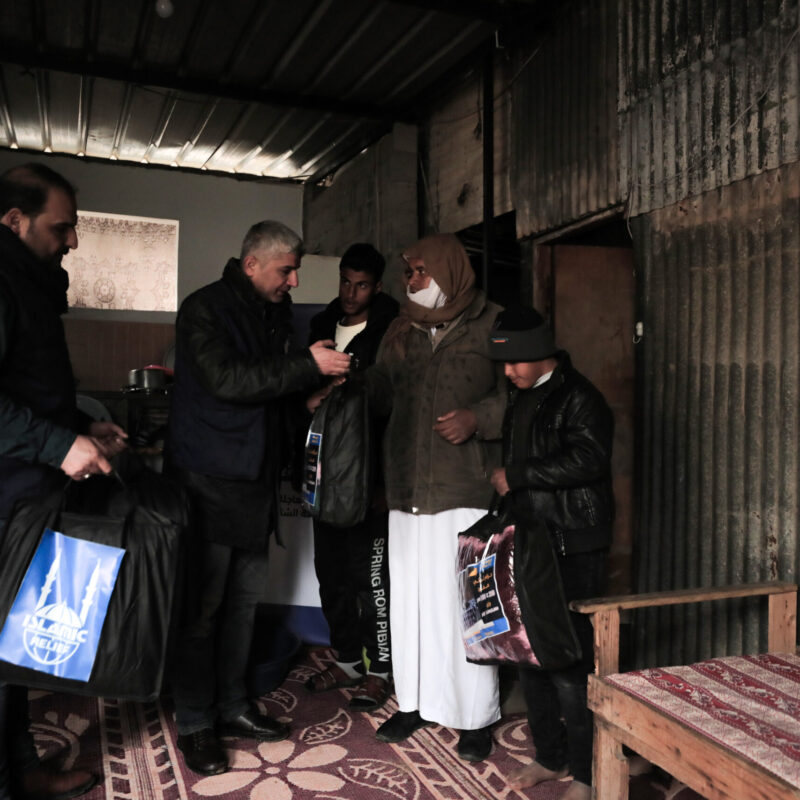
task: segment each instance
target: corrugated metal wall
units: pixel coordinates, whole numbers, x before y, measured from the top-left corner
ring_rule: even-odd
[[[798,80],[800,43],[797,0],[619,0],[620,185],[629,202],[629,213],[636,215],[797,160],[800,156],[800,114]]]
[[[800,268],[800,164],[795,163],[632,220],[641,280],[645,328],[641,356],[641,507],[638,542],[639,591],[777,579],[796,580],[798,572],[798,407],[800,400]],[[765,631],[754,613],[742,622],[737,605],[729,602],[716,609],[706,609],[701,616],[681,606],[669,611],[656,627],[654,617],[637,627],[648,663],[683,662],[726,650],[755,650],[766,646]]]
[[[618,177],[617,108],[617,0],[594,0],[590,2],[566,2],[559,4],[554,30],[532,38],[535,44],[519,54],[513,92],[512,115],[512,195],[517,214],[517,235],[524,237],[551,229],[616,205],[621,200]]]
[[[625,201],[637,261],[639,314],[646,328],[639,349],[640,418],[636,588],[641,591],[798,577],[799,404],[800,400],[800,26],[798,0],[579,0],[562,4],[555,31],[543,34],[541,46],[521,54],[513,94],[513,191],[520,237],[559,229]],[[708,607],[678,607],[642,615],[635,628],[639,663],[685,662],[723,651],[757,650],[767,646],[763,603],[729,602]]]
[[[798,2],[715,0],[620,0],[620,64],[621,184],[630,197],[631,226],[640,279],[641,317],[646,326],[640,353],[641,421],[640,506],[637,536],[638,591],[782,578],[795,581],[798,573],[798,411],[800,276],[800,151]],[[723,651],[756,650],[766,646],[766,629],[757,604],[726,603],[712,608],[679,607],[646,615],[637,626],[639,663],[685,662]]]

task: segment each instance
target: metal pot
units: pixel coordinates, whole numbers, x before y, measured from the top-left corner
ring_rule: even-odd
[[[164,367],[153,365],[129,371],[128,382],[129,386],[131,386],[142,389],[164,389],[172,376],[172,372]]]

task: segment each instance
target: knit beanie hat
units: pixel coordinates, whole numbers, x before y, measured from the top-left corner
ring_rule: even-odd
[[[490,334],[489,341],[490,357],[494,360],[506,362],[530,362],[539,361],[555,355],[557,351],[551,330],[541,315],[534,309],[527,306],[503,310],[499,313]]]

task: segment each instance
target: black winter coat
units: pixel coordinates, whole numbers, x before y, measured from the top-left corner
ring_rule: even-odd
[[[381,292],[374,296],[370,309],[365,329],[350,341],[346,350],[357,360],[359,369],[365,368],[375,362],[380,342],[392,320],[397,316],[400,304],[387,294]],[[310,326],[309,344],[322,340],[335,338],[336,325],[344,316],[338,296],[326,308],[311,319]]]
[[[611,476],[611,457],[614,423],[612,413],[602,395],[586,378],[573,368],[568,355],[562,351],[558,356],[559,364],[548,381],[538,390],[511,390],[504,424],[504,460],[513,511],[523,519],[543,521],[550,532],[556,552],[565,555],[606,548],[611,542],[614,503]],[[535,406],[531,408],[526,401],[536,397]]]
[[[374,296],[364,330],[352,339],[345,350],[352,355],[351,370],[360,371],[374,364],[381,341],[388,327],[399,311],[399,304],[390,296],[381,292]],[[313,344],[316,340],[335,339],[336,325],[344,316],[338,296],[324,310],[313,317],[310,322],[309,344]],[[386,420],[372,420],[375,427],[372,433],[375,451],[367,456],[370,460],[373,481],[376,486],[383,487],[383,475],[379,465],[382,463],[382,450],[381,443],[386,425]],[[298,448],[299,455],[304,455],[304,449],[302,445]]]
[[[220,280],[198,290],[184,300],[177,317],[175,379],[171,403],[168,439],[168,458],[203,511],[199,524],[205,539],[248,549],[265,548],[268,536],[278,521],[277,493],[280,469],[287,454],[289,404],[302,402],[291,394],[309,389],[317,384],[320,374],[309,351],[288,352],[291,313],[289,301],[279,304],[267,303],[258,296],[235,258],[228,261]]]
[[[0,520],[8,516],[14,503],[18,498],[35,496],[48,491],[57,482],[66,481],[66,477],[58,468],[75,440],[77,431],[84,421],[76,410],[74,381],[61,318],[67,309],[66,295],[68,276],[63,269],[42,264],[11,230],[0,223]]]

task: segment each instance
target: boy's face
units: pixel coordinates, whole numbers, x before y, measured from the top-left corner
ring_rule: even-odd
[[[505,362],[504,372],[507,378],[519,389],[528,389],[533,387],[540,377],[552,370],[551,359],[529,362]]]
[[[375,281],[374,277],[368,272],[355,270],[351,268],[342,268],[340,272],[339,295],[340,304],[349,324],[357,324],[367,319],[369,308],[373,301],[374,296],[381,290],[381,283]]]

